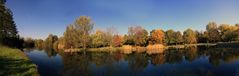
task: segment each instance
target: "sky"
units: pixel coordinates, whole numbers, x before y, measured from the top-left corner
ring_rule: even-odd
[[[126,34],[129,26],[141,26],[145,28],[149,32],[153,29],[161,29],[166,30],[171,29],[182,32],[188,28],[191,28],[195,30],[204,31],[207,24],[212,21],[220,24],[224,23],[229,24],[234,24],[239,23],[239,0],[7,0],[6,6],[12,10],[14,16],[14,20],[17,25],[18,30],[20,35],[23,37],[41,38],[43,39],[47,37],[50,33],[55,35],[62,36],[66,28],[66,26],[74,22],[78,17],[83,16],[89,16],[95,25],[93,29],[105,29],[111,27],[116,28],[119,34]]]

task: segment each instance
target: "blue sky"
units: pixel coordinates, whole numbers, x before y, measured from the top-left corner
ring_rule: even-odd
[[[150,31],[154,29],[160,28],[164,30],[172,29],[174,30],[183,31],[188,28],[191,28],[197,30],[205,30],[205,27],[208,22],[213,21],[219,24],[223,23],[234,24],[239,23],[239,0],[8,0],[7,5],[12,11],[14,15],[14,19],[17,25],[19,33],[22,37],[43,38],[47,37],[49,33],[55,34],[59,36],[62,36],[65,30],[66,26],[74,22],[77,17],[82,16],[90,16],[95,24],[95,29],[104,29],[111,26],[115,27],[120,34],[126,34],[129,26],[139,25]]]

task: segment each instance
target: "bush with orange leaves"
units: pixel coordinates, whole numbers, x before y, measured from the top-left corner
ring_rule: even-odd
[[[156,44],[152,45],[148,45],[146,48],[147,48],[147,51],[145,51],[149,54],[159,53],[163,53],[165,48],[165,46],[161,44]]]
[[[133,47],[130,45],[123,45],[122,48],[122,53],[128,54],[132,53]]]

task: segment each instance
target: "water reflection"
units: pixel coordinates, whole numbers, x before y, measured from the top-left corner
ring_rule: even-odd
[[[134,54],[128,55],[126,59],[128,61],[128,65],[131,71],[138,73],[138,72],[142,72],[144,69],[145,68],[147,67],[148,63],[148,58],[146,53],[136,53]]]
[[[90,74],[89,67],[90,63],[89,61],[90,59],[88,55],[84,54],[79,54],[75,53],[73,54],[65,54],[61,57],[63,57],[62,61],[63,59],[64,68],[64,72],[61,74],[64,76],[89,76]]]
[[[33,62],[34,63],[37,65],[39,73],[43,76],[57,76],[61,75],[60,73],[62,72],[63,66],[62,62],[62,58],[59,54],[55,53],[57,54],[53,53],[54,52],[56,51],[50,50],[39,50],[29,49],[25,51],[24,51],[27,55]]]
[[[98,52],[76,53],[64,53],[60,51],[48,50],[40,51],[40,54],[38,50],[31,51],[27,50],[26,52],[32,61],[38,65],[44,64],[43,66],[39,66],[39,70],[51,71],[53,70],[56,72],[39,72],[43,75],[52,75],[75,76],[108,76],[137,75],[143,76],[148,75],[163,75],[172,76],[177,75],[181,76],[188,75],[198,76],[205,75],[223,75],[227,76],[235,75],[239,70],[238,60],[239,58],[239,49],[231,48],[216,48],[194,47],[189,47],[185,49],[172,49],[166,50],[162,53],[154,54],[141,53],[123,54],[120,52],[104,53],[106,52]],[[43,69],[40,67],[51,68],[51,70]],[[56,67],[48,67],[50,66],[59,65]],[[57,63],[50,62],[58,60]],[[44,53],[46,55],[40,55]],[[47,61],[47,63],[43,63]]]
[[[185,59],[191,62],[195,60],[199,57],[197,47],[195,46],[190,47],[186,48],[184,54],[185,52]]]

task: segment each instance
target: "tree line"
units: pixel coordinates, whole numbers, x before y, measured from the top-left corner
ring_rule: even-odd
[[[66,27],[66,31],[64,32],[63,36],[58,38],[57,36],[51,34],[46,38],[48,39],[44,40],[38,39],[34,41],[35,46],[38,47],[50,46],[58,49],[62,49],[81,48],[90,48],[111,47],[120,47],[124,45],[140,46],[144,46],[157,44],[170,45],[194,44],[199,43],[209,43],[226,42],[239,41],[239,24],[232,25],[226,24],[221,24],[219,25],[214,22],[209,22],[206,26],[206,31],[201,31],[193,30],[189,28],[182,32],[178,31],[175,31],[171,29],[165,31],[161,29],[155,29],[149,32],[147,30],[140,26],[132,26],[128,28],[128,33],[124,35],[120,35],[115,32],[117,32],[115,28],[111,27],[106,29],[107,30],[102,30],[98,29],[93,32],[93,28],[95,24],[92,21],[89,16],[81,16],[72,24],[71,24]]]

